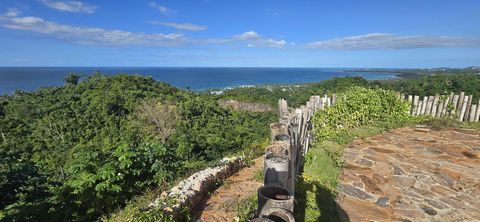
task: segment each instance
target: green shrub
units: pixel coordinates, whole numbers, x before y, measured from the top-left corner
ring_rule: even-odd
[[[412,117],[408,114],[409,108],[408,104],[398,99],[393,91],[388,91],[381,89],[370,89],[359,87],[353,87],[337,95],[337,100],[334,106],[323,110],[317,111],[313,118],[313,122],[316,128],[315,133],[315,139],[318,140],[335,137],[349,129],[360,126],[372,123],[376,121],[380,120],[392,125],[409,121]]]

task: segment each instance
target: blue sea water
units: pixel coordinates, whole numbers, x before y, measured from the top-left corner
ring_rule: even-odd
[[[367,72],[350,72],[334,68],[152,68],[148,67],[144,68],[138,67],[24,67],[0,67],[0,95],[13,93],[16,90],[33,91],[41,87],[60,86],[64,84],[63,78],[72,73],[88,75],[98,71],[107,75],[112,75],[120,73],[139,74],[152,77],[156,80],[166,82],[174,86],[182,88],[189,88],[193,90],[202,90],[216,88],[224,88],[251,85],[276,84],[288,84],[317,82],[339,76],[361,76],[369,80],[377,80],[394,78],[395,74],[389,73]]]

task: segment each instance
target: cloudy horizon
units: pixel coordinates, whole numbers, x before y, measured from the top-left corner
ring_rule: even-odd
[[[107,54],[116,53],[112,58],[102,55],[100,60],[91,65],[111,65],[118,66],[119,61],[131,59],[131,54],[139,55],[146,60],[130,65],[169,66],[269,66],[278,67],[289,66],[293,67],[312,66],[324,67],[347,66],[383,67],[412,67],[469,66],[472,61],[480,61],[480,54],[476,52],[480,46],[479,29],[475,23],[455,15],[443,20],[456,25],[449,30],[441,26],[431,26],[432,30],[405,28],[416,24],[394,16],[386,21],[375,20],[375,15],[366,15],[374,18],[357,17],[366,20],[361,27],[355,26],[353,20],[331,20],[337,23],[337,27],[324,24],[308,29],[290,24],[294,20],[300,25],[315,24],[305,18],[288,19],[299,5],[294,5],[290,9],[288,4],[282,2],[283,6],[272,10],[270,5],[260,12],[262,20],[272,20],[267,22],[246,16],[241,20],[236,20],[246,7],[242,5],[238,8],[226,8],[214,1],[194,2],[204,10],[202,22],[195,18],[203,13],[191,10],[196,8],[164,1],[139,1],[137,5],[145,13],[137,14],[129,12],[122,16],[116,15],[130,6],[114,6],[108,2],[88,1],[39,0],[35,1],[8,1],[0,3],[0,30],[2,41],[1,46],[18,51],[13,54],[0,53],[1,66],[34,65],[43,62],[47,65],[88,65],[61,56],[66,53],[73,58],[74,52],[62,52],[57,55],[38,44],[30,49],[20,43],[25,42],[27,46],[35,42],[44,42],[59,49],[78,49],[76,56],[85,57],[91,52],[99,52]],[[26,54],[34,48],[39,52],[48,54],[49,61],[27,62],[32,55]],[[436,11],[430,16],[423,15],[423,20],[417,19],[418,23],[435,23]],[[480,5],[473,2],[455,6],[469,8]],[[323,16],[319,14],[317,18],[320,25],[322,20],[329,20],[328,15]],[[376,66],[372,61],[363,63],[365,56],[378,61]],[[315,4],[319,9],[331,7],[330,4]],[[411,54],[415,52],[416,61],[402,56]],[[397,24],[398,28],[389,26],[387,21]],[[214,9],[223,9],[232,13],[219,12]],[[405,8],[413,2],[405,0]],[[162,55],[158,57],[147,56],[153,54]],[[166,55],[169,59],[159,62]],[[214,20],[223,17],[225,21]],[[340,28],[339,24],[351,31]],[[310,15],[316,12],[305,11]],[[298,33],[297,29],[306,31]]]

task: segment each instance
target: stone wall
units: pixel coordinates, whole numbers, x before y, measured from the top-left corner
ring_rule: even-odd
[[[211,167],[193,174],[189,177],[179,183],[169,191],[164,193],[152,203],[150,205],[151,208],[163,208],[165,213],[169,214],[180,220],[180,210],[185,208],[188,209],[192,209],[200,203],[216,185],[235,173],[245,166],[245,162],[243,157],[234,157],[230,158],[226,158],[222,159],[220,165],[216,167]]]

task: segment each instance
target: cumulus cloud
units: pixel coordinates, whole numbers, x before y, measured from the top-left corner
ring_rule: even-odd
[[[247,43],[247,47],[252,48],[261,47],[282,48],[288,43],[284,40],[276,40],[268,38],[266,38],[260,35],[254,31],[248,31],[241,34],[235,35],[231,38],[234,41],[246,42]]]
[[[153,21],[148,22],[155,25],[161,25],[175,28],[176,29],[192,31],[200,31],[205,30],[209,27],[205,26],[197,25],[189,23],[177,23],[171,22]]]
[[[93,14],[96,10],[98,6],[89,5],[85,3],[77,1],[68,1],[48,0],[38,0],[48,7],[57,10],[67,12],[77,12]]]
[[[41,18],[32,16],[19,17],[20,12],[17,10],[8,10],[4,15],[0,16],[0,25],[7,28],[45,34],[53,37],[78,44],[95,45],[118,46],[132,45],[135,46],[174,46],[183,44],[186,40],[182,34],[173,33],[167,34],[148,34],[131,32],[119,30],[110,30],[94,27],[81,27],[61,24],[45,20]]]
[[[7,10],[4,14],[0,14],[0,26],[11,29],[33,32],[53,37],[71,43],[87,45],[114,46],[138,46],[161,47],[169,47],[189,45],[234,45],[243,44],[247,47],[253,48],[262,47],[279,48],[283,47],[288,43],[284,40],[277,40],[264,37],[253,31],[244,32],[244,33],[223,38],[188,38],[179,33],[173,33],[165,34],[161,33],[155,34],[149,34],[138,32],[132,32],[120,30],[114,30],[95,27],[85,27],[62,24],[46,20],[42,18],[33,16],[20,16],[20,11],[14,8]]]
[[[240,40],[250,40],[259,39],[260,37],[261,36],[254,31],[248,31],[246,32],[245,32],[241,34],[235,35],[234,38]]]
[[[5,14],[4,15],[4,16],[9,17],[15,17],[20,14],[20,11],[16,8],[9,8]]]
[[[174,11],[164,6],[160,5],[155,2],[150,2],[149,5],[150,7],[155,9],[159,11],[161,13],[165,15],[168,15],[174,13]]]
[[[453,47],[459,47],[480,46],[479,40],[472,39],[438,36],[401,36],[384,33],[370,33],[370,34],[347,37],[314,42],[307,45],[311,48],[322,49],[356,50],[367,49],[401,49],[424,48]]]

